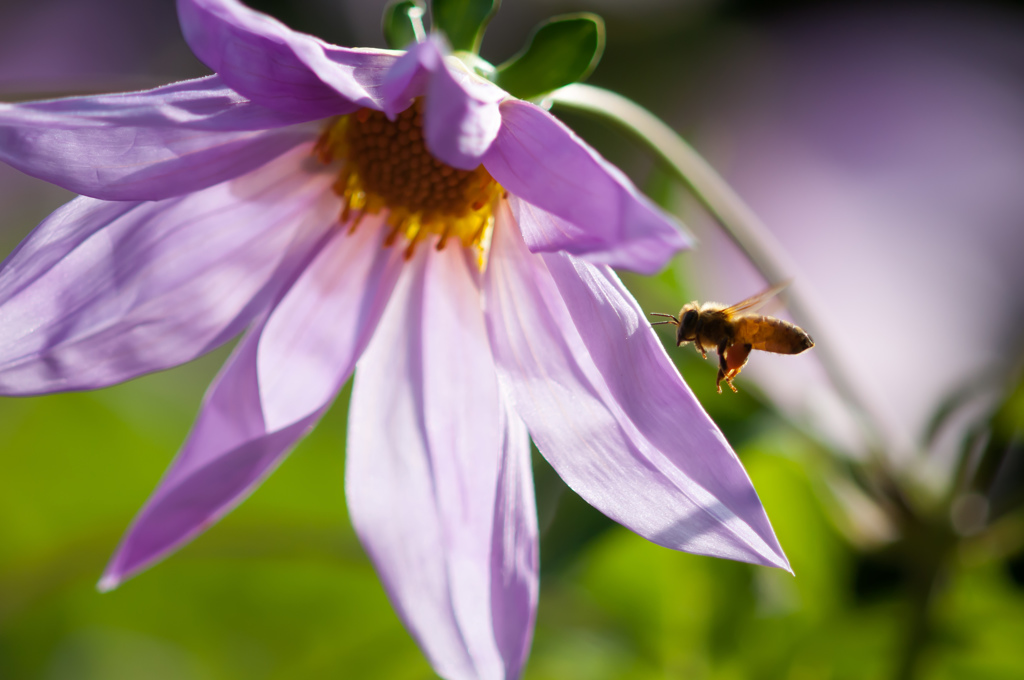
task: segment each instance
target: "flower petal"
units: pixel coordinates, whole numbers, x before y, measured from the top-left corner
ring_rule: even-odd
[[[752,485],[733,451],[681,380],[634,302],[609,272],[562,254],[540,257],[529,254],[504,207],[496,231],[485,283],[488,327],[499,376],[541,452],[570,487],[605,514],[652,541],[671,548],[788,569],[788,563],[773,534]]]
[[[294,124],[310,120],[268,109],[242,98],[214,76],[140,92],[0,105],[0,160],[30,175],[84,195],[110,200],[158,200],[202,189],[247,173],[315,135],[314,128]]]
[[[485,167],[498,183],[520,200],[513,201],[513,210],[528,246],[532,252],[565,251],[594,263],[626,268],[648,274],[658,271],[674,253],[690,246],[690,241],[678,224],[642,195],[622,172],[602,158],[565,125],[535,104],[510,98],[500,104],[502,126],[497,138],[483,160]]]
[[[492,542],[492,614],[496,642],[505,661],[506,678],[519,678],[531,648],[539,590],[539,538],[531,460],[530,440],[526,427],[503,399],[502,418],[502,446]]]
[[[410,45],[408,50],[398,59],[389,71],[382,86],[383,102],[383,112],[391,119],[412,105],[414,99],[426,93],[432,75],[442,68],[446,49],[440,39],[432,35],[423,42]]]
[[[342,48],[330,45],[312,36],[294,31],[272,17],[253,10],[234,0],[177,0],[179,17],[186,40],[196,56],[240,93],[268,107],[319,118],[348,113],[360,107],[380,109],[377,88],[400,53],[386,50]]]
[[[345,381],[362,352],[387,304],[404,262],[402,248],[383,248],[383,237],[389,231],[382,216],[366,216],[356,234],[340,233],[294,285],[270,318],[261,337],[257,360],[260,378],[259,391],[265,423],[268,429],[282,428],[312,412],[331,399]],[[330,374],[342,376],[340,380],[324,379],[325,367],[331,367]]]
[[[480,296],[465,254],[454,247],[438,253],[423,249],[414,259],[357,369],[350,412],[346,490],[351,519],[399,614],[440,675],[452,679],[517,677],[529,645],[536,598],[536,523],[532,502],[528,444],[515,420],[504,418],[480,307]]]
[[[481,164],[485,155],[497,137],[501,124],[501,115],[498,103],[505,94],[498,88],[482,82],[478,82],[468,73],[448,67],[438,70],[431,79],[427,95],[424,122],[424,137],[426,145],[432,154],[454,167],[471,171]]]
[[[398,61],[388,75],[384,87],[384,110],[390,117],[407,108],[415,97],[426,95],[426,109],[424,113],[424,137],[426,145],[433,155],[454,167],[470,170],[480,165],[485,154],[497,136],[501,125],[501,114],[497,103],[507,95],[498,87],[470,73],[457,59],[445,57],[446,49],[438,36],[431,36],[425,42],[414,45]]]
[[[0,394],[19,395],[101,387],[188,361],[234,337],[272,302],[282,284],[337,217],[338,200],[329,190],[333,175],[302,170],[312,148],[307,144],[250,175],[183,197],[157,202],[108,202],[79,197],[55,212],[26,239],[0,268]]]
[[[136,518],[100,581],[100,589],[110,589],[197,535],[244,499],[280,462],[297,440],[317,421],[350,374],[355,362],[371,335],[402,264],[401,250],[380,248],[382,230],[367,228],[351,237],[340,231],[334,234],[265,321],[251,329],[211,387],[192,433],[151,498]],[[301,381],[314,396],[282,416],[281,400],[293,394],[295,380]],[[337,341],[329,350],[306,356],[312,342],[293,341],[304,334],[321,339],[332,333]],[[285,394],[267,396],[264,384],[279,386]],[[303,369],[297,376],[290,375],[297,364]],[[318,370],[307,370],[316,361]]]

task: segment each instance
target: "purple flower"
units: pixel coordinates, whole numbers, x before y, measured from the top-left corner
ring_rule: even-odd
[[[459,65],[434,38],[403,52],[335,47],[300,34],[231,0],[179,0],[179,14],[190,47],[218,75],[138,93],[0,106],[0,158],[22,170],[83,194],[42,222],[0,269],[0,393],[15,395],[98,388],[188,361],[246,331],[209,392],[184,447],[127,534],[100,583],[109,589],[189,540],[240,502],[312,427],[356,368],[348,434],[346,492],[352,521],[400,615],[441,675],[450,678],[517,678],[528,653],[537,597],[537,533],[529,455],[530,438],[568,484],[599,510],[645,537],[667,547],[789,569],[758,499],[736,456],[680,378],[639,308],[609,267],[654,272],[687,243],[679,230],[624,177],[545,110],[510,96]]]

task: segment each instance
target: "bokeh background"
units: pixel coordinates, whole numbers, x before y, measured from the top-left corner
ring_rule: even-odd
[[[1024,388],[1020,385],[1024,322],[1024,2],[836,3],[763,0],[507,0],[486,36],[482,55],[497,64],[517,52],[540,19],[563,11],[594,10],[607,21],[607,51],[590,81],[631,97],[669,122],[714,164],[761,216],[786,253],[795,291],[809,301],[810,317],[798,319],[818,340],[817,349],[800,357],[756,356],[737,382],[740,394],[714,393],[714,366],[663,337],[684,376],[744,461],[797,575],[657,548],[606,519],[569,491],[538,456],[535,463],[541,534],[542,587],[536,637],[526,679],[659,679],[1024,678]],[[342,678],[428,679],[434,675],[391,608],[348,523],[342,490],[347,389],[318,427],[248,501],[180,552],[107,595],[94,589],[106,560],[187,433],[205,388],[227,354],[226,348],[181,368],[99,392],[0,401],[0,678],[63,680]],[[180,37],[171,0],[39,0],[0,4],[0,101],[134,89],[206,74]],[[655,278],[625,277],[647,311],[674,312],[691,298],[737,302],[766,284],[675,178],[632,140],[599,122],[565,112],[563,118],[699,234],[700,245]],[[292,26],[344,45],[381,46],[379,0],[252,1]],[[0,165],[0,247],[5,252],[70,194]],[[849,381],[851,400],[836,390],[820,360],[823,347]]]

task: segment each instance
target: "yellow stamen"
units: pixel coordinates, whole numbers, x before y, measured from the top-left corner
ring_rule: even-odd
[[[437,249],[443,249],[450,238],[457,238],[464,246],[478,249],[481,268],[485,262],[496,207],[504,192],[482,165],[468,171],[451,167],[432,156],[424,144],[422,128],[422,101],[418,100],[392,122],[381,112],[366,109],[332,120],[322,134],[313,152],[322,163],[342,162],[333,190],[344,200],[339,220],[353,232],[365,214],[377,214],[387,209],[390,230],[384,244],[391,247],[401,235],[409,242],[404,255],[411,258],[418,241],[433,235],[438,236]]]

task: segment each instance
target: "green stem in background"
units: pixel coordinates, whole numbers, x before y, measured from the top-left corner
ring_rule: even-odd
[[[557,107],[591,115],[616,124],[655,152],[678,176],[771,285],[787,280],[795,269],[784,250],[767,227],[705,159],[701,156],[670,127],[649,111],[623,96],[598,87],[576,83],[555,91],[546,97]],[[826,324],[819,323],[820,315],[815,313],[814,306],[797,288],[786,291],[787,306],[801,325],[813,329],[818,340],[815,351],[835,388],[851,408],[863,427],[876,463],[888,467],[879,454],[882,441],[878,420],[845,371],[843,363],[832,349],[835,345],[824,339]]]
[[[904,638],[901,642],[894,674],[894,680],[916,680],[919,676],[923,657],[932,635],[932,605],[939,583],[942,564],[934,563],[923,573],[914,573],[909,588],[906,618],[904,629]]]
[[[906,516],[900,530],[904,538],[901,543],[902,561],[907,580],[906,605],[902,639],[898,643],[892,677],[896,680],[917,680],[921,677],[922,663],[935,635],[934,611],[936,601],[941,597],[949,578],[950,564],[960,539],[951,529],[945,519],[946,513],[930,518]]]

